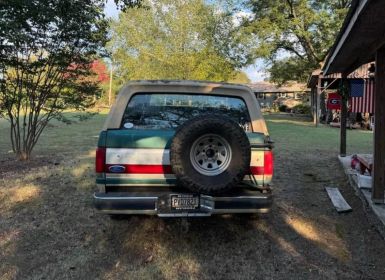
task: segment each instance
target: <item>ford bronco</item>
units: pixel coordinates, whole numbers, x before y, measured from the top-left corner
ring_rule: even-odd
[[[233,213],[248,213],[267,212],[272,202],[271,190],[270,186],[273,172],[272,144],[257,100],[250,88],[242,85],[192,81],[136,81],[129,83],[121,90],[100,134],[96,154],[96,182],[99,190],[94,195],[94,206],[102,212],[110,214],[153,214],[163,217],[188,216],[208,216],[212,214]]]

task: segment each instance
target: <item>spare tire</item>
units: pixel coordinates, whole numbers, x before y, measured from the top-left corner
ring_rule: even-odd
[[[251,152],[249,140],[242,128],[235,122],[227,117],[220,115],[204,115],[192,119],[186,122],[178,128],[172,140],[170,150],[170,156],[171,168],[177,179],[177,184],[185,187],[194,192],[206,194],[215,194],[222,193],[229,190],[237,185],[249,171],[250,165]]]

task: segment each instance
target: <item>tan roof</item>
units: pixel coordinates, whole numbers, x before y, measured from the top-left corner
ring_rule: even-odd
[[[294,83],[288,83],[287,85],[283,86],[280,87],[274,84],[269,82],[264,81],[262,82],[258,82],[247,85],[252,89],[253,92],[257,93],[261,92],[262,93],[280,93],[297,92],[301,92],[306,91],[306,84],[298,83],[292,82]]]

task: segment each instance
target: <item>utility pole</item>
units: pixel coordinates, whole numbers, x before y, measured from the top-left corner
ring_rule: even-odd
[[[109,87],[108,102],[108,106],[111,107],[112,99],[112,82],[113,68],[112,63],[111,61],[110,68],[110,76]]]

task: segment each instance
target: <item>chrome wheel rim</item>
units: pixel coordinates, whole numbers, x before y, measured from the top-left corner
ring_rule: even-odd
[[[195,170],[200,173],[207,176],[215,176],[220,174],[226,170],[230,164],[232,156],[231,148],[228,142],[222,137],[216,134],[205,134],[197,139],[193,144],[190,151],[190,160]]]

